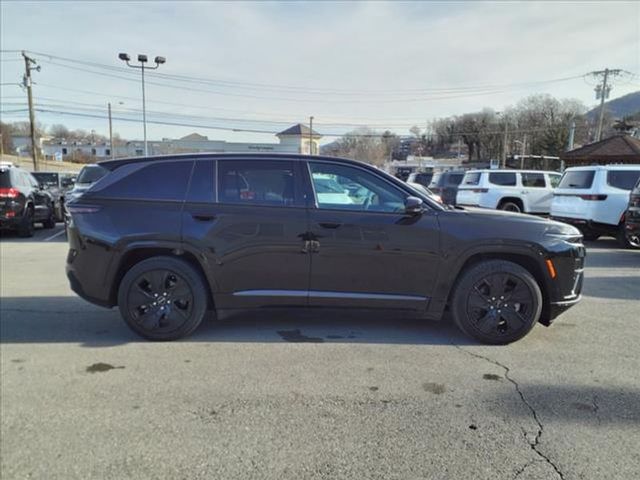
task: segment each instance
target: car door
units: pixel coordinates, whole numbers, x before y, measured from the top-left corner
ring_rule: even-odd
[[[548,213],[550,210],[553,194],[552,190],[548,186],[547,181],[543,172],[521,172],[522,194],[526,196],[527,203],[529,212],[540,213]]]
[[[206,261],[208,273],[215,284],[214,300],[218,309],[272,306],[306,305],[311,255],[305,247],[308,228],[308,216],[300,180],[300,162],[289,160],[254,159],[197,160],[183,211],[182,231],[185,244],[201,254]]]
[[[382,175],[370,169],[352,164],[318,160],[309,162],[308,181],[311,202],[309,212],[310,232],[312,244],[311,271],[309,286],[309,304],[313,306],[347,306],[377,308],[425,309],[432,295],[439,266],[439,232],[436,212],[428,210],[423,214],[409,215],[404,212],[404,201],[409,194]],[[323,195],[316,187],[327,179],[344,186],[344,197]]]

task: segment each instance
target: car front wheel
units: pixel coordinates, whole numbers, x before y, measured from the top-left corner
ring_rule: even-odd
[[[508,344],[525,336],[536,324],[541,314],[543,301],[540,287],[529,271],[517,264],[501,260],[487,260],[476,264],[464,271],[455,288],[452,300],[451,309],[455,323],[463,332],[484,343],[491,344]]]
[[[200,325],[207,309],[207,295],[204,282],[198,271],[188,263],[180,259],[162,256],[143,260],[131,268],[125,275],[120,285],[118,295],[118,304],[122,317],[130,328],[143,337],[151,340],[166,341],[178,339],[190,334]]]

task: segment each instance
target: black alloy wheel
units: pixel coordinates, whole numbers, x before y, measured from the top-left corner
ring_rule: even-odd
[[[453,298],[452,312],[457,325],[467,334],[483,342],[493,344],[506,344],[524,337],[533,327],[540,317],[542,306],[542,293],[534,278],[525,268],[511,262],[496,260],[490,260],[477,264],[464,273],[456,288]]]
[[[136,264],[124,277],[119,289],[118,302],[121,313],[130,328],[143,337],[154,340],[173,340],[188,335],[201,323],[207,308],[207,297],[203,281],[197,271],[187,262],[171,257],[155,257]]]
[[[519,213],[522,211],[520,207],[517,203],[509,201],[506,201],[500,205],[500,209],[505,211],[516,212],[514,213]]]

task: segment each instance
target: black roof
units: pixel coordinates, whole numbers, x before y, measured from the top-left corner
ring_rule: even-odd
[[[311,132],[310,128],[303,124],[299,123],[275,135],[279,136],[283,135],[304,135],[308,136]],[[313,131],[313,136],[321,137],[321,134],[314,130]]]

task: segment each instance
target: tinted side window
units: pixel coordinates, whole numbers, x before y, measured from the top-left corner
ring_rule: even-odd
[[[516,186],[516,176],[515,172],[498,172],[494,173],[489,173],[489,182],[495,185],[508,186]]]
[[[218,202],[225,203],[256,205],[291,206],[295,204],[296,194],[296,184],[294,176],[294,164],[290,161],[255,160],[251,161],[218,160]]]
[[[587,189],[591,188],[595,174],[595,170],[578,170],[576,171],[565,171],[559,184],[559,188],[570,189],[574,188],[579,189]]]
[[[191,178],[189,190],[187,197],[187,202],[206,203],[214,202],[215,198],[215,187],[216,183],[215,176],[215,161],[211,160],[203,160],[201,161],[196,161]]]
[[[463,179],[463,184],[466,185],[478,185],[480,181],[481,176],[481,172],[474,172],[472,173],[466,173]]]
[[[522,173],[522,185],[525,187],[543,188],[546,186],[544,176],[544,174],[540,173]]]
[[[340,210],[352,210],[374,212],[403,212],[406,194],[400,191],[379,177],[362,169],[335,164],[310,162],[310,167],[318,208]]]
[[[102,189],[102,194],[116,198],[127,198],[138,199],[184,201],[187,187],[193,164],[191,161],[182,161],[174,162],[164,161],[147,164]]]
[[[450,174],[448,177],[448,182],[446,182],[450,185],[458,185],[460,184],[462,180],[464,175],[462,174]]]
[[[640,171],[636,170],[612,170],[607,173],[607,184],[613,187],[630,191],[634,186],[638,180],[640,176]]]

